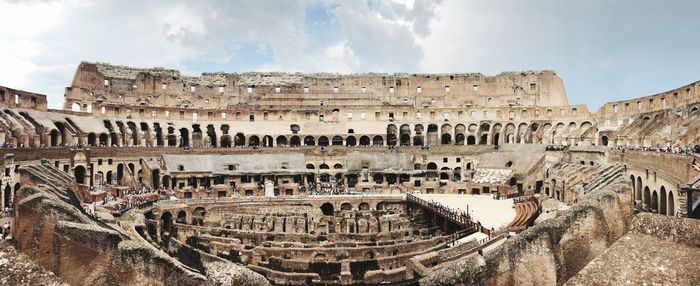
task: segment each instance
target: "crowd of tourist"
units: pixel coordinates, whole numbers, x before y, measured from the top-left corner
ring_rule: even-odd
[[[112,205],[113,213],[118,213],[120,214],[132,208],[138,208],[151,203],[159,199],[159,197],[147,196],[146,195],[156,194],[161,195],[169,195],[173,192],[171,189],[161,188],[149,188],[144,187],[137,189],[132,189],[122,190],[120,194],[116,197],[111,194],[109,194],[102,199],[101,205],[107,205],[114,202],[116,204]],[[87,213],[93,215],[86,209]]]
[[[466,211],[459,209],[449,207],[444,205],[439,202],[436,202],[432,200],[428,201],[432,207],[437,211],[449,214],[451,216],[455,216],[460,217],[465,221],[470,221],[472,220],[472,216]],[[478,221],[474,221],[475,223],[479,223]]]
[[[683,147],[679,146],[669,147],[670,146],[664,147],[657,147],[635,146],[631,146],[618,145],[611,147],[612,150],[627,151],[635,151],[654,152],[658,152],[678,154],[684,154],[688,155],[692,153],[700,154],[700,145],[695,145],[693,146],[687,145]]]
[[[310,195],[339,195],[345,193],[345,189],[342,181],[334,183],[326,183],[312,184],[310,190]]]
[[[545,151],[563,151],[569,148],[567,147],[569,146],[559,145],[548,145],[545,147]]]
[[[7,149],[15,148],[14,144],[8,143],[2,143],[4,144],[0,145],[0,148]]]
[[[134,208],[139,208],[153,203],[154,201],[153,199],[146,197],[142,197],[130,196],[132,197],[127,197],[123,199],[118,203],[114,206],[114,212],[118,213],[122,213],[127,210]]]
[[[5,207],[3,210],[2,215],[5,217],[11,217],[13,213],[13,208],[9,207]]]
[[[162,188],[154,189],[156,188],[149,188],[143,187],[139,189],[133,189],[125,190],[122,192],[122,196],[136,195],[155,194],[164,194],[168,192],[170,192],[170,190]]]
[[[11,222],[5,222],[7,223],[3,224],[2,229],[0,236],[0,237],[3,241],[11,232]]]

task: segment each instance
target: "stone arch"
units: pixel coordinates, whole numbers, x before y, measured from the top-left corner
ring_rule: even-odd
[[[182,224],[186,224],[187,222],[187,216],[185,211],[184,210],[180,210],[177,215],[176,222]]]
[[[491,129],[491,127],[489,123],[484,122],[484,123],[481,124],[479,128],[479,143],[480,145],[484,145],[488,144],[488,135]]]
[[[476,143],[476,139],[474,135],[471,135],[467,136],[467,141],[466,139],[467,145],[475,145]]]
[[[57,145],[60,144],[67,144],[66,139],[66,133],[65,126],[63,122],[57,122],[59,121],[53,123],[57,127],[58,133]]]
[[[86,171],[85,167],[81,165],[77,165],[74,169],[74,177],[75,179],[78,184],[85,184],[85,179]]]
[[[50,145],[51,147],[55,147],[59,145],[60,135],[58,130],[56,129],[52,129],[49,134],[50,134]]]
[[[441,133],[440,140],[442,145],[447,145],[451,144],[452,140],[452,134],[451,136],[452,130],[452,126],[449,124],[443,124],[441,127]]]
[[[343,144],[343,138],[340,136],[338,135],[336,135],[332,137],[331,141],[331,145],[336,146],[342,146]]]
[[[423,146],[425,144],[424,139],[422,135],[417,135],[413,137],[413,146]]]
[[[215,127],[211,124],[210,124],[208,125],[207,126],[207,137],[209,137],[209,143],[211,147],[217,147],[217,138],[216,131]]]
[[[160,169],[154,169],[152,172],[152,187],[155,188],[159,188],[160,186],[161,179],[160,178]],[[144,170],[139,170],[139,177],[140,181],[142,178],[141,178],[143,173],[141,172]]]
[[[258,136],[254,135],[253,135],[249,137],[248,142],[248,146],[251,147],[255,147],[260,146],[260,140]]]
[[[396,146],[397,144],[397,127],[393,124],[389,124],[387,128],[387,146]]]
[[[327,136],[320,136],[318,139],[318,146],[329,146],[329,140]]]
[[[385,201],[381,201],[377,203],[375,207],[376,210],[385,210],[387,203]],[[375,219],[377,218],[373,217],[371,218]]]
[[[340,209],[344,211],[348,211],[352,210],[352,205],[348,202],[343,202],[345,203],[341,203],[340,208]]]
[[[274,145],[272,136],[266,135],[264,137],[263,135],[262,146],[265,147],[273,147]]]
[[[429,162],[426,167],[428,171],[429,170],[437,170],[437,164],[433,162]]]
[[[544,124],[543,124],[541,128],[541,132],[542,136],[540,143],[546,144],[551,143],[553,143],[552,140],[551,132],[552,128],[552,124],[548,122]]]
[[[425,142],[423,135],[424,128],[422,124],[416,124],[414,127],[415,136],[413,138],[413,146],[423,146]]]
[[[600,137],[600,144],[603,146],[608,146],[609,142],[608,142],[609,140],[607,136],[604,135]]]
[[[117,166],[117,185],[120,185],[123,177],[124,172],[124,168],[125,168],[123,163],[119,163]]]
[[[450,178],[451,169],[448,167],[445,167],[441,168],[440,176],[440,180],[449,180]]]
[[[219,145],[223,148],[229,148],[232,146],[231,137],[230,135],[223,135],[221,138],[221,145]]]
[[[109,136],[105,133],[101,133],[99,136],[99,145],[102,146],[107,146],[109,145],[108,140],[109,142]]]
[[[441,144],[444,145],[450,145],[452,141],[451,134],[449,133],[445,133],[441,135]]]
[[[12,195],[12,189],[9,184],[7,184],[3,192],[3,208],[11,207]]]
[[[314,146],[316,145],[315,138],[312,136],[306,136],[304,139],[304,145],[307,146]]]
[[[518,125],[517,132],[516,142],[514,143],[527,143],[526,140],[526,133],[528,130],[528,126],[526,123],[522,123]]]
[[[455,145],[464,145],[466,136],[465,138],[466,127],[462,124],[457,124],[454,129],[454,133]]]
[[[505,138],[505,143],[511,144],[516,142],[515,136],[516,130],[515,124],[511,123],[507,123],[504,130]]]
[[[651,197],[651,206],[652,211],[656,211],[658,214],[659,206],[659,198],[658,194],[656,190],[653,190]]]
[[[87,144],[90,146],[96,146],[97,138],[96,134],[91,132],[90,132],[87,137],[88,141]]]
[[[363,202],[359,204],[358,207],[359,210],[364,211],[370,210],[370,207],[368,203],[364,202]]]
[[[345,141],[346,141],[346,146],[355,146],[357,145],[357,141],[355,137],[353,136],[348,136]]]
[[[163,234],[163,236],[169,236],[173,225],[172,216],[173,215],[169,212],[164,212],[161,216],[160,221],[160,225],[161,231]]]
[[[284,136],[278,136],[275,141],[277,147],[278,146],[286,146],[287,144],[287,138]]]
[[[361,135],[359,142],[361,147],[362,146],[370,146],[371,143],[370,140],[369,136],[364,135],[362,137]]]
[[[646,186],[645,188],[644,186],[643,200],[644,204],[648,205],[646,206],[651,206],[651,192],[648,186]]]
[[[321,212],[322,210],[323,215],[328,216],[333,216],[334,214],[334,207],[332,203],[328,202],[326,202],[320,206]]]
[[[488,134],[482,134],[480,138],[479,143],[481,145],[487,145],[488,143]]]
[[[427,130],[427,145],[434,145],[438,139],[438,126],[435,124],[429,124]]]
[[[635,175],[630,175],[630,179],[633,193],[633,199],[635,200],[639,200],[641,196],[636,190],[636,180],[634,176]]]
[[[165,144],[163,135],[163,131],[159,123],[154,123],[153,125],[153,129],[155,132],[155,136],[156,136],[154,145],[159,146],[164,146]]]
[[[372,142],[372,146],[383,146],[384,144],[384,140],[382,136],[378,135],[377,135],[373,137]]]
[[[168,175],[164,175],[162,178],[162,186],[167,189],[171,187],[171,177]]]
[[[672,191],[669,191],[668,194],[668,205],[667,209],[668,215],[673,216],[675,216],[675,205],[674,196]]]
[[[147,223],[147,234],[149,235],[150,239],[154,241],[157,240],[157,231],[155,225],[152,223]]]
[[[290,138],[290,146],[295,147],[301,146],[301,140],[299,136],[295,135]]]
[[[189,137],[189,130],[186,128],[181,128],[180,131],[180,147],[188,147],[190,146]]]
[[[641,176],[638,176],[636,180],[636,191],[638,195],[638,199],[640,200],[644,203],[648,203],[647,200],[644,199],[642,191],[643,189]]]
[[[234,146],[237,147],[242,147],[246,145],[246,139],[245,135],[241,133],[237,133],[234,137]]]
[[[583,137],[587,132],[593,128],[593,124],[589,121],[585,121],[581,123],[579,127],[579,133],[580,137]]]
[[[198,225],[202,226],[204,224],[206,215],[206,209],[203,207],[196,207],[193,212],[192,217],[192,224],[194,225]]]
[[[408,124],[404,124],[400,126],[399,133],[400,134],[399,141],[401,146],[410,146],[411,144],[411,130],[409,125]]]
[[[667,193],[665,187],[666,186],[661,186],[660,190],[659,207],[659,214],[668,215],[667,210]]]
[[[170,147],[176,147],[177,145],[177,137],[174,132],[174,127],[168,127],[168,132],[167,139],[169,148]]]

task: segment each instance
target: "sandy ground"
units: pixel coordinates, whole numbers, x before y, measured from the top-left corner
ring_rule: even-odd
[[[448,207],[463,210],[469,209],[470,214],[480,222],[485,227],[498,229],[506,226],[514,219],[516,214],[513,208],[513,199],[499,200],[495,200],[489,195],[471,195],[449,194],[417,194],[421,199],[438,202]]]

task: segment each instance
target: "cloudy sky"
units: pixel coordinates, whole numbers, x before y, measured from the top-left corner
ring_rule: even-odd
[[[316,72],[479,72],[491,75],[505,71],[543,69],[554,69],[563,78],[571,104],[587,104],[593,112],[604,102],[652,94],[700,80],[700,0],[536,0],[532,1],[510,0],[394,0],[224,1],[195,2],[175,0],[137,1],[114,0],[96,1],[36,1],[0,0],[0,85],[48,94],[50,106],[61,107],[64,88],[69,85],[79,61],[96,61],[142,67],[159,66],[180,69],[183,73],[194,75],[208,71],[241,71],[262,70]]]

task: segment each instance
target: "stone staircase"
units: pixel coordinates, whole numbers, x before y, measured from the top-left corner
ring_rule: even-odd
[[[605,166],[597,175],[583,187],[584,193],[585,195],[593,191],[601,189],[607,186],[617,179],[623,175],[624,171],[624,166],[617,164]]]

